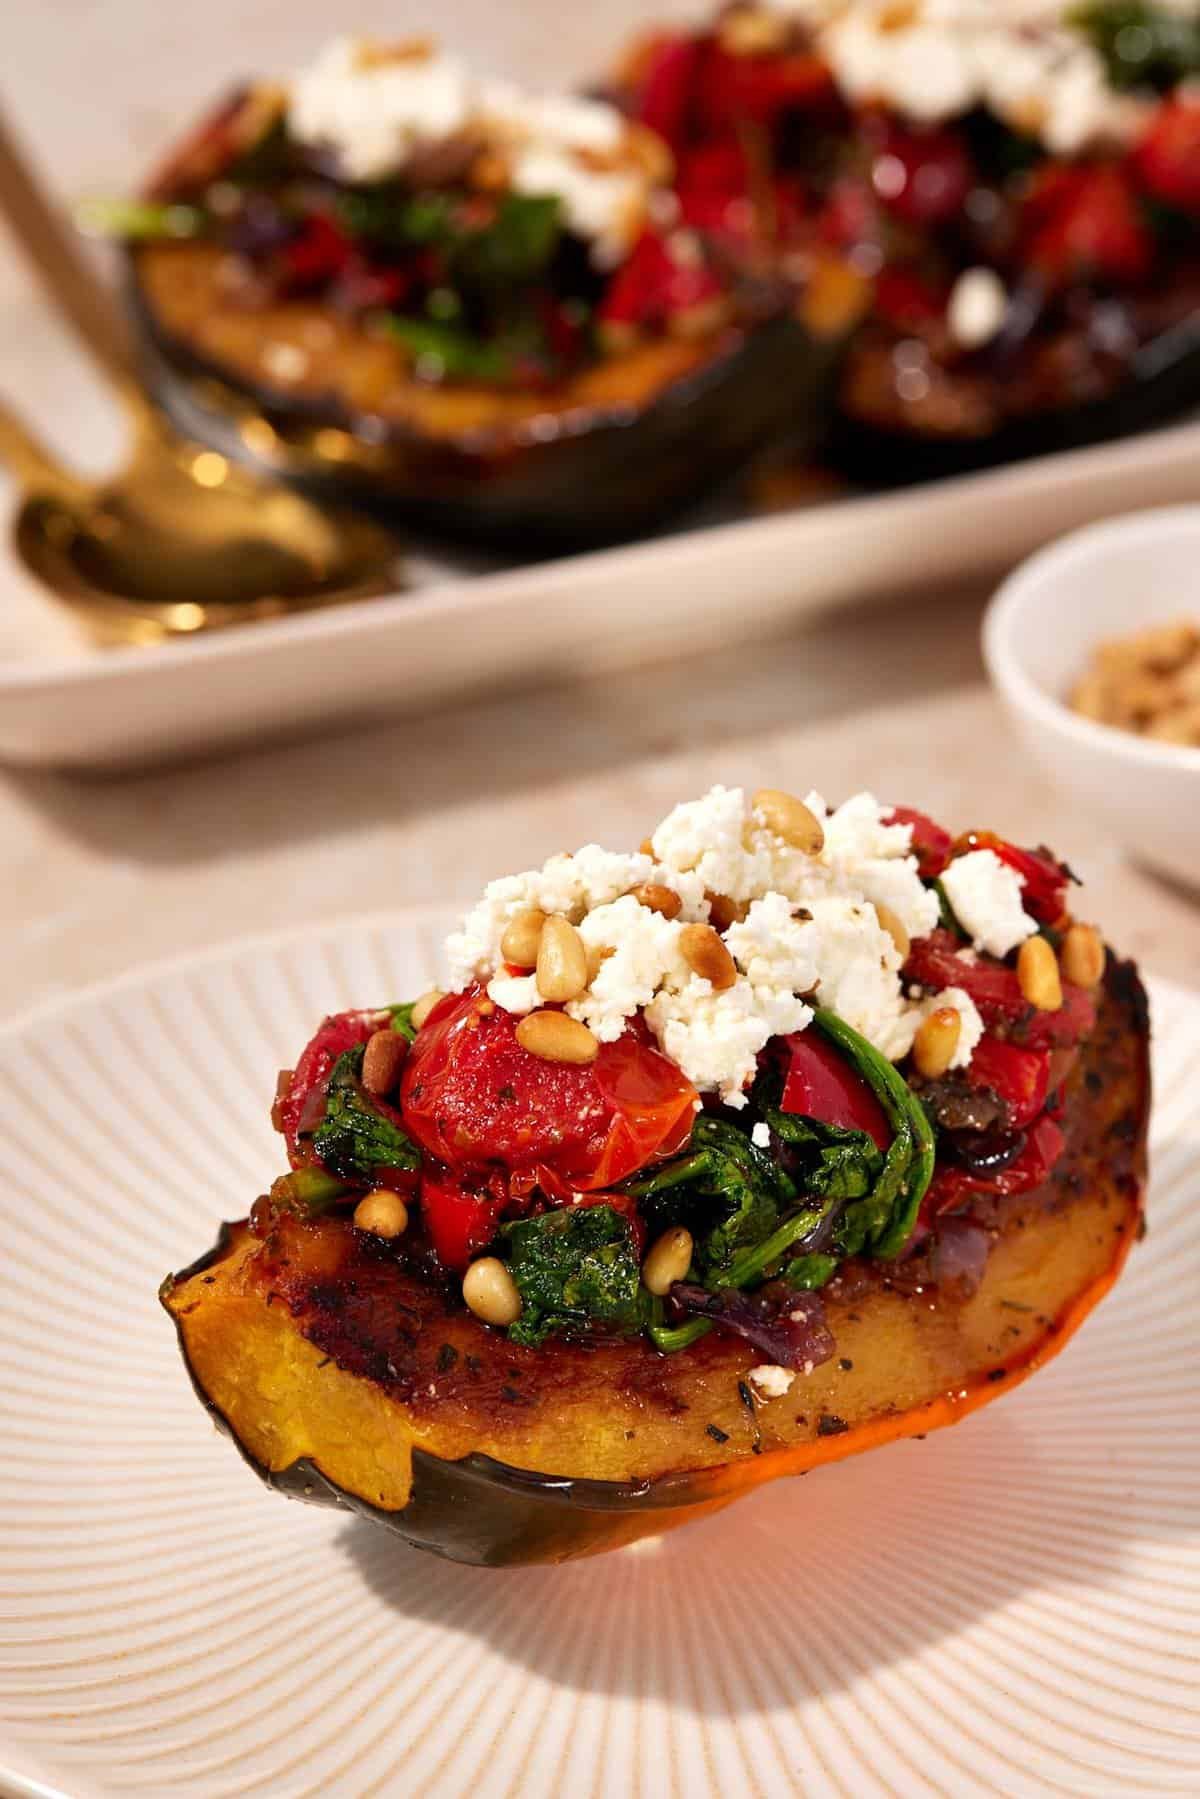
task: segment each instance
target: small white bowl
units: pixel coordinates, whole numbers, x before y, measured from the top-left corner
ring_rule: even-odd
[[[1101,640],[1134,633],[1147,625],[1200,614],[1200,505],[1141,512],[1082,529],[1030,558],[1007,579],[990,603],[982,631],[986,665],[1019,735],[1048,777],[1102,828],[1148,865],[1191,886],[1200,886],[1200,748],[1164,744],[1092,722],[1070,710],[1067,694]]]

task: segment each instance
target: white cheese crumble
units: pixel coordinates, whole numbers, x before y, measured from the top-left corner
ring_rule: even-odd
[[[1008,293],[1003,281],[994,270],[979,266],[966,269],[958,278],[951,292],[947,310],[947,327],[955,343],[967,350],[980,348],[993,340],[1004,325],[1009,305]]]
[[[453,988],[483,980],[494,1003],[519,1016],[540,1005],[535,975],[505,968],[500,941],[513,917],[532,908],[567,917],[581,931],[592,972],[586,989],[565,1008],[603,1043],[615,1041],[639,1012],[663,1049],[701,1092],[715,1092],[732,1107],[742,1107],[761,1052],[773,1037],[807,1029],[815,1003],[830,1008],[894,1061],[906,1055],[930,1001],[923,992],[905,993],[898,947],[876,913],[876,904],[890,907],[914,939],[937,925],[938,899],[920,880],[908,825],[889,822],[889,809],[864,792],[831,812],[819,794],[809,792],[805,803],[824,828],[824,846],[814,857],[788,845],[756,816],[744,791],[716,786],[703,798],[678,805],[651,836],[652,854],[623,855],[591,845],[525,873],[495,879],[446,946]],[[745,910],[722,934],[736,973],[731,986],[718,990],[687,963],[680,944],[685,925],[708,920],[712,894]],[[673,920],[639,902],[632,891],[647,882],[678,893],[682,906]],[[971,1041],[979,1019],[963,994],[963,1045]]]
[[[1137,136],[1148,110],[1142,98],[1116,92],[1109,82],[1103,57],[1071,20],[1071,0],[909,0],[899,8],[893,0],[849,0],[828,8],[807,0],[792,0],[791,8],[812,30],[842,92],[854,102],[884,104],[918,122],[936,123],[984,105],[1013,128],[1038,138],[1054,153],[1073,154],[1107,144],[1124,145]]]
[[[566,226],[592,245],[593,260],[606,267],[619,263],[632,245],[650,204],[654,178],[621,113],[607,102],[581,97],[526,94],[511,84],[478,79],[456,58],[422,43],[390,50],[347,36],[330,43],[291,84],[288,127],[299,142],[335,153],[341,172],[351,181],[373,181],[398,173],[420,148],[462,135],[496,151],[504,161],[511,190],[532,196],[558,197]]]
[[[957,919],[977,949],[1002,958],[1037,930],[1036,922],[1025,913],[1022,902],[1023,892],[1020,876],[989,848],[970,852],[953,860],[941,876],[943,886]]]
[[[792,1386],[795,1379],[794,1372],[774,1364],[764,1364],[756,1366],[749,1371],[748,1378],[757,1396],[768,1401],[786,1396]]]
[[[402,54],[392,58],[374,53],[368,43],[344,36],[329,43],[292,84],[288,117],[289,132],[301,143],[333,150],[346,177],[352,181],[374,181],[398,170],[418,145],[443,139],[463,130],[470,120],[473,103],[472,82],[460,60],[443,53]]]
[[[770,1127],[762,1120],[755,1122],[751,1132],[751,1140],[754,1146],[764,1150],[769,1149],[771,1141],[771,1134]]]

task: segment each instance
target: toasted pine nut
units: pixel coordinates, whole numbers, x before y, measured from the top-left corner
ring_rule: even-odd
[[[593,985],[603,963],[615,953],[614,946],[594,943],[587,946],[588,986]]]
[[[875,908],[880,926],[892,939],[903,962],[907,958],[911,947],[909,934],[902,921],[892,909],[883,904],[877,904]]]
[[[671,888],[657,883],[644,883],[633,890],[633,896],[642,905],[668,919],[676,918],[682,908],[681,896]]]
[[[639,851],[641,854],[653,857],[655,853],[651,837],[646,837],[641,840],[639,847]]]
[[[470,1264],[463,1279],[462,1290],[464,1301],[476,1317],[491,1326],[505,1327],[516,1321],[522,1310],[521,1296],[506,1265],[498,1257],[483,1257]]]
[[[539,944],[546,919],[545,913],[536,907],[517,914],[511,919],[501,938],[500,949],[505,961],[515,966],[531,969],[536,965]]]
[[[1100,934],[1092,925],[1072,924],[1065,934],[1060,951],[1060,966],[1062,975],[1069,982],[1086,989],[1094,988],[1103,976],[1106,960],[1105,947]]]
[[[420,996],[413,1006],[411,1014],[411,1023],[414,1030],[421,1030],[432,1011],[445,996],[442,991],[435,988]]]
[[[1057,959],[1048,941],[1040,936],[1033,936],[1023,942],[1018,953],[1017,976],[1023,998],[1036,1009],[1046,1011],[1057,1011],[1063,1004],[1062,984]]]
[[[650,1293],[659,1297],[665,1296],[674,1282],[686,1276],[693,1255],[693,1238],[686,1228],[678,1226],[669,1229],[657,1238],[648,1251],[642,1265],[642,1281]]]
[[[958,1047],[961,1031],[961,1017],[956,1007],[939,1007],[928,1015],[917,1029],[913,1045],[913,1060],[919,1074],[926,1078],[937,1078],[946,1073]]]
[[[522,1017],[516,1028],[516,1038],[519,1045],[528,1052],[544,1060],[584,1065],[594,1061],[599,1051],[599,1042],[587,1026],[564,1013],[551,1010],[539,1010]]]
[[[409,1219],[407,1206],[401,1196],[390,1189],[377,1188],[365,1195],[354,1209],[353,1222],[357,1228],[386,1239],[394,1239],[406,1230]]]
[[[536,957],[536,977],[538,992],[547,1001],[564,1002],[577,997],[587,986],[588,972],[586,946],[577,929],[562,915],[552,915],[546,919],[542,930]]]
[[[760,789],[753,795],[752,810],[759,821],[790,846],[814,856],[820,853],[824,845],[824,830],[822,824],[802,801],[781,790]]]
[[[709,904],[709,919],[714,928],[723,932],[732,924],[745,918],[748,908],[745,902],[738,902],[725,895],[706,890],[705,897]]]
[[[361,1078],[363,1088],[373,1096],[384,1097],[393,1091],[405,1059],[408,1046],[404,1037],[389,1025],[376,1031],[367,1042],[363,1060]]]
[[[710,981],[714,989],[719,991],[733,987],[737,977],[736,966],[729,951],[716,930],[705,924],[688,924],[680,932],[679,945],[682,956],[694,973]]]

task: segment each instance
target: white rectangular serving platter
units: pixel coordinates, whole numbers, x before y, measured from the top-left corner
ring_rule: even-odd
[[[914,604],[923,590],[996,573],[1068,529],[1113,512],[1195,498],[1200,488],[1200,421],[1141,436],[888,494],[839,499],[788,512],[718,524],[623,547],[493,572],[468,573],[447,561],[416,558],[407,591],[162,646],[109,650],[90,648],[64,626],[6,549],[0,568],[0,759],[19,765],[102,768],[160,760],[386,714],[396,707],[425,710],[468,694],[607,672],[783,631],[823,610],[886,592]]]

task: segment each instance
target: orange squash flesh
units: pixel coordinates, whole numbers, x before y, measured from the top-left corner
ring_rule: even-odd
[[[662,1357],[645,1341],[522,1349],[477,1322],[454,1295],[339,1218],[280,1223],[265,1240],[233,1225],[210,1257],[163,1287],[199,1395],[266,1480],[304,1498],[344,1504],[382,1519],[409,1540],[460,1560],[490,1563],[561,1560],[660,1532],[724,1504],[759,1483],[954,1422],[1012,1387],[1057,1353],[1116,1278],[1141,1224],[1149,1082],[1144,995],[1130,966],[1111,963],[1096,1030],[1084,1048],[1069,1087],[1064,1157],[1045,1187],[984,1209],[994,1240],[982,1286],[969,1300],[892,1289],[882,1264],[833,1285],[826,1305],[838,1353],[776,1400],[753,1400],[745,1379],[758,1357],[746,1344],[716,1333],[676,1357]]]

